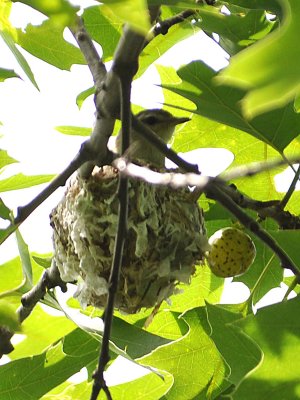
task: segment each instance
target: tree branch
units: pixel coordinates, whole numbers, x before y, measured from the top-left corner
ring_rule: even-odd
[[[77,25],[75,29],[70,28],[73,35],[78,44],[80,49],[86,60],[92,76],[96,88],[100,87],[107,73],[105,65],[99,55],[90,37],[86,31],[82,19],[78,16]]]
[[[180,13],[172,17],[159,22],[154,26],[153,31],[154,37],[160,35],[158,34],[166,35],[171,27],[177,24],[182,22],[186,19],[196,14],[196,10],[185,10]]]

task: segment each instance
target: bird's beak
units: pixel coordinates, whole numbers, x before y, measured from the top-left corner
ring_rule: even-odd
[[[187,117],[173,117],[170,121],[171,124],[175,126],[176,125],[184,123],[190,121],[191,119]]]
[[[187,122],[191,120],[190,118],[186,117],[182,117],[180,118],[176,118],[176,125],[179,124]]]

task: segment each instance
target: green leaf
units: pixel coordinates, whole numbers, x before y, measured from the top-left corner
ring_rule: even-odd
[[[175,85],[164,85],[162,86],[192,101],[196,106],[196,110],[190,110],[195,113],[246,132],[268,144],[280,152],[300,133],[300,115],[295,113],[293,103],[288,104],[281,108],[274,111],[270,111],[256,117],[249,121],[243,115],[240,106],[240,102],[245,93],[242,89],[238,89],[228,86],[220,86],[216,85],[214,79],[217,73],[201,62],[195,61],[183,67],[178,70],[178,76],[182,79],[182,83]]]
[[[262,362],[256,370],[243,381],[232,397],[237,400],[241,399],[254,400],[268,398],[271,394],[272,400],[295,399],[299,397],[300,389],[299,374],[300,360],[297,356],[300,350],[300,341],[299,334],[300,326],[298,317],[300,310],[300,300],[299,297],[292,300],[263,308],[259,310],[255,316],[250,316],[236,323],[260,346],[264,354],[264,357]]]
[[[122,33],[122,22],[110,13],[106,13],[107,9],[106,9],[101,6],[94,6],[88,8],[84,10],[83,17],[84,23],[87,31],[93,40],[100,44],[103,52],[102,58],[106,61],[111,59],[113,55]],[[87,94],[90,95],[94,93],[94,88],[91,88]],[[78,99],[77,102],[78,105]]]
[[[55,129],[59,132],[63,134],[68,135],[90,136],[92,129],[90,128],[81,127],[71,126],[56,126]]]
[[[226,14],[214,7],[207,8],[199,8],[199,14],[201,19],[200,24],[201,28],[206,32],[213,33],[217,33],[219,36],[219,42],[221,47],[230,54],[234,54],[246,47],[251,45],[265,36],[273,29],[275,23],[269,20],[266,15],[265,10],[243,10],[239,9],[235,10],[231,7],[229,7],[230,14]]]
[[[33,85],[39,90],[38,86],[35,80],[34,76],[30,67],[26,60],[22,54],[18,49],[15,44],[14,40],[10,33],[6,31],[0,31],[0,35],[13,54],[20,66],[23,70],[26,75]]]
[[[90,96],[95,94],[95,88],[93,87],[90,88],[85,90],[79,94],[78,95],[76,98],[76,103],[79,109],[80,109],[84,101]]]
[[[79,9],[79,7],[74,6],[70,4],[68,0],[46,0],[48,1],[40,0],[13,0],[13,2],[20,2],[29,6],[52,18],[55,23],[64,26],[72,24],[76,15],[76,13]]]
[[[82,54],[78,48],[64,40],[63,33],[64,28],[54,23],[53,20],[47,20],[38,26],[30,25],[32,24],[27,25],[25,32],[19,28],[18,32],[18,44],[30,53],[52,65],[63,70],[69,70],[73,64],[86,64]]]
[[[274,237],[277,242],[282,248],[289,256],[296,265],[299,266],[300,264],[300,256],[298,247],[300,238],[300,234],[299,230],[279,230],[277,231],[271,231],[272,236]]]
[[[19,227],[13,224],[10,224],[7,228],[3,229],[0,229],[0,244],[1,244]]]
[[[0,367],[0,397],[5,398],[8,392],[10,396],[13,400],[37,399],[59,384],[64,382],[83,367],[89,363],[96,360],[98,356],[97,352],[98,342],[89,335],[79,330],[75,330],[65,337],[64,341],[60,342],[43,353],[39,355],[27,358],[24,358],[11,362]],[[13,375],[14,379],[10,379]]]
[[[286,105],[290,103],[299,92],[300,88],[300,80],[298,72],[298,68],[300,61],[300,50],[295,45],[299,32],[300,4],[298,0],[281,0],[284,16],[282,23],[278,29],[256,44],[232,58],[229,67],[224,70],[218,78],[219,82],[228,83],[241,88],[246,88],[250,90],[243,98],[242,105],[245,115],[252,117],[273,109],[281,109]]]
[[[17,33],[15,28],[11,24],[9,20],[11,9],[12,4],[10,0],[6,1],[0,1],[0,35],[13,54],[22,69],[34,86],[38,89],[38,87],[33,74],[25,58],[20,52],[15,45],[15,43],[17,40]]]
[[[133,359],[141,357],[149,353],[159,347],[167,344],[171,341],[157,335],[154,335],[146,331],[129,324],[123,320],[115,317],[113,321],[111,340],[118,348],[122,349]]]
[[[14,309],[7,300],[0,300],[0,326],[4,326],[10,330],[10,331],[15,332],[20,331],[21,327],[19,322],[18,317]]]
[[[0,199],[0,218],[8,220],[11,220],[11,215],[12,211],[6,206],[1,198]]]
[[[7,165],[14,163],[17,163],[18,161],[8,155],[7,151],[3,150],[0,150],[0,169]]]
[[[167,371],[173,375],[174,379],[174,383],[168,394],[164,397],[174,400],[186,400],[190,399],[205,400],[209,398],[216,398],[217,394],[223,391],[228,385],[225,379],[229,372],[226,364],[215,347],[214,343],[206,333],[207,321],[202,308],[187,311],[182,317],[190,329],[182,338],[168,345],[162,347],[156,350],[150,355],[145,357],[140,360],[142,364],[147,365],[163,370]]]
[[[16,230],[16,238],[20,257],[22,265],[23,275],[24,279],[24,283],[23,287],[26,291],[32,288],[33,284],[32,266],[31,263],[30,254],[28,249],[28,245],[25,242],[19,230]]]
[[[24,175],[21,173],[15,175],[5,179],[0,180],[0,192],[4,192],[14,190],[22,189],[45,183],[50,181],[55,175],[40,175],[28,176]]]
[[[277,15],[281,10],[281,0],[251,0],[251,2],[248,1],[250,0],[228,0],[224,3],[227,3],[239,6],[247,9],[261,9],[266,10],[273,13]]]
[[[17,288],[22,284],[23,278],[21,261],[19,257],[17,257],[8,261],[0,266],[0,296],[6,292],[11,292]]]
[[[195,274],[192,278],[190,285],[178,285],[178,289],[182,291],[182,293],[175,295],[171,297],[171,306],[169,306],[172,311],[183,312],[189,309],[205,305],[205,302],[208,301],[215,303],[219,302],[224,286],[224,279],[219,278],[212,274],[209,268],[204,265],[200,265],[202,266],[197,267]]]
[[[20,76],[12,70],[1,68],[0,69],[0,82],[2,82],[9,78],[20,78]]]
[[[257,161],[262,162],[270,160],[278,156],[278,152],[260,140],[251,135],[231,127],[194,114],[191,121],[187,123],[184,127],[176,132],[173,143],[174,150],[181,152],[185,152],[200,148],[223,148],[228,150],[234,155],[234,159],[230,167],[231,168]],[[240,191],[258,200],[263,200],[280,199],[282,196],[277,191],[275,186],[274,177],[277,173],[282,172],[283,168],[277,168],[270,171],[258,174],[256,176],[240,178],[235,181]],[[191,107],[186,105],[189,100],[185,98],[180,102],[172,90],[173,97],[165,93],[165,100],[170,104],[181,104],[186,109]],[[286,149],[285,154],[288,156],[296,155],[300,150],[299,145],[295,139]],[[289,203],[289,210],[292,211],[298,207],[297,198],[292,197],[293,203]],[[224,214],[224,211],[220,211],[224,215],[224,219],[229,217]],[[214,154],[212,154],[212,163],[214,160]]]
[[[42,309],[38,304],[28,318],[22,323],[22,332],[25,336],[24,340],[16,344],[14,352],[9,356],[14,360],[34,355],[38,355],[46,350],[50,346],[58,341],[63,337],[73,332],[76,327],[74,323],[63,315],[59,316],[51,315]]]
[[[126,383],[109,387],[113,399],[132,400],[133,398],[136,400],[155,400],[162,399],[174,382],[171,375],[163,372],[161,377],[157,376],[157,374],[151,373],[145,376]],[[77,385],[68,383],[66,382],[53,390],[49,393],[41,398],[41,400],[54,400],[62,398],[86,400],[89,400],[92,390],[93,382],[83,382]],[[102,392],[98,397],[99,400],[105,400],[105,395]]]
[[[47,257],[43,257],[32,255],[33,260],[39,265],[46,269],[49,268],[50,268],[52,261],[52,256]]]
[[[207,308],[208,320],[212,330],[211,337],[222,355],[230,367],[230,375],[227,379],[236,386],[243,380],[246,375],[256,367],[261,362],[263,355],[260,349],[251,338],[247,336],[238,328],[233,325],[232,324],[241,318],[241,315],[226,310],[220,306],[214,306],[207,303]]]
[[[104,0],[100,2],[108,5],[102,6],[104,12],[108,15],[112,13],[116,15],[121,21],[128,23],[137,31],[143,34],[147,34],[150,29],[150,24],[147,3],[145,0]]]

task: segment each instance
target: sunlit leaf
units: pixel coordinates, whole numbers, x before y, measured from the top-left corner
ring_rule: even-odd
[[[34,255],[32,255],[32,257],[36,263],[46,269],[46,268],[50,268],[52,260],[52,257],[42,257]]]
[[[173,382],[172,375],[162,372],[161,371],[162,376],[160,378],[157,374],[151,373],[145,376],[123,384],[111,386],[109,389],[113,399],[131,400],[133,398],[137,400],[157,400],[164,397],[161,397],[167,393]],[[79,384],[72,384],[66,382],[53,390],[48,394],[42,397],[41,400],[55,400],[58,398],[66,397],[72,399],[89,400],[90,398],[93,382],[83,382]],[[98,400],[105,400],[105,395],[100,393]]]
[[[3,219],[10,220],[11,218],[11,213],[12,211],[6,206],[1,198],[0,199],[0,217]]]
[[[7,151],[3,150],[0,150],[0,169],[7,165],[18,162],[18,161],[8,155]]]
[[[0,300],[0,326],[4,326],[10,330],[10,331],[15,332],[20,331],[20,323],[18,319],[18,317],[14,309],[7,300]]]
[[[0,180],[0,192],[4,192],[8,191],[21,189],[37,185],[48,182],[55,176],[53,175],[44,175],[26,176],[21,173],[11,177]]]
[[[20,257],[22,265],[23,274],[24,280],[24,286],[28,291],[32,286],[32,278],[33,280],[32,272],[32,268],[29,250],[28,251],[28,246],[25,242],[19,230],[16,230],[16,238]]]
[[[242,89],[238,89],[228,86],[220,86],[215,84],[214,78],[217,73],[201,62],[196,61],[185,66],[178,70],[178,75],[182,80],[182,84],[172,85],[163,85],[167,88],[194,102],[196,108],[193,112],[219,122],[249,133],[258,139],[270,145],[279,151],[283,151],[286,146],[300,133],[300,118],[299,114],[295,113],[293,103],[286,105],[279,109],[267,112],[254,118],[250,121],[244,117],[240,106],[240,102],[245,93]]]
[[[0,366],[0,397],[5,397],[8,392],[13,400],[20,400],[26,398],[39,398],[60,383],[65,382],[68,377],[79,371],[83,367],[97,358],[97,341],[87,334],[82,331],[75,330],[66,337],[63,343],[61,341],[41,354],[36,356],[18,359],[7,364]],[[13,373],[14,379],[9,378]],[[14,385],[17,380],[19,385]]]
[[[78,95],[76,98],[76,103],[79,109],[80,109],[83,103],[89,96],[94,95],[95,91],[94,87],[90,87],[92,88],[87,89],[80,93]]]
[[[90,136],[92,129],[90,128],[81,127],[71,126],[58,126],[54,128],[59,132],[66,135],[73,135],[86,136]]]
[[[0,31],[0,35],[13,54],[22,69],[34,86],[38,89],[38,87],[31,69],[28,63],[22,54],[17,48],[13,39],[9,32],[5,31]]]
[[[0,295],[4,292],[12,291],[15,289],[19,287],[23,280],[22,268],[21,261],[19,257],[17,257],[4,263],[0,266]]]
[[[80,50],[73,45],[64,40],[63,35],[63,28],[58,25],[54,24],[52,20],[46,20],[40,26],[27,25],[26,30],[18,30],[18,44],[30,53],[56,67],[65,70],[69,70],[73,64],[85,64],[85,61]]]
[[[98,6],[94,6],[88,8],[84,10],[83,17],[85,24],[86,29],[89,34],[94,40],[100,44],[103,53],[102,57],[104,61],[111,59],[113,55],[122,32],[122,22],[113,15],[105,13],[105,8]],[[90,94],[95,93],[93,88],[92,91]],[[105,35],[101,34],[105,30]]]
[[[9,48],[26,75],[35,87],[38,89],[38,87],[33,74],[29,65],[26,60],[22,54],[18,49],[15,44],[17,40],[17,33],[15,28],[11,24],[9,20],[11,9],[12,2],[8,0],[9,1],[0,1],[0,36]]]
[[[122,20],[121,21],[129,23],[133,28],[139,32],[146,34],[150,28],[149,14],[148,13],[147,2],[144,0],[104,0],[100,2],[108,5],[102,7],[105,11],[106,15],[112,13]]]
[[[26,335],[23,340],[15,345],[15,351],[9,356],[14,360],[25,357],[29,355],[37,355],[46,350],[51,344],[56,342],[66,335],[73,331],[76,327],[74,323],[67,318],[62,314],[58,316],[51,315],[44,311],[40,306],[34,307],[34,309],[29,318],[22,323],[22,329],[24,334]]]
[[[1,68],[0,69],[0,82],[2,82],[9,78],[20,78],[20,76],[12,70]]]
[[[174,376],[174,384],[166,396],[166,398],[182,400],[194,399],[205,400],[210,396],[214,398],[227,387],[226,377],[229,373],[228,367],[217,350],[214,343],[206,333],[207,323],[203,309],[194,309],[189,311],[182,317],[189,327],[189,332],[176,342],[160,348],[141,360],[142,364],[147,365],[167,371]]]
[[[296,0],[281,0],[281,4],[284,12],[284,18],[281,26],[271,34],[251,47],[232,58],[229,67],[222,72],[219,77],[219,82],[228,83],[241,88],[246,88],[250,90],[243,99],[242,104],[243,110],[246,115],[252,117],[273,109],[279,109],[290,103],[299,92],[300,88],[300,81],[298,72],[298,68],[300,60],[300,52],[297,46],[291,46],[297,36],[299,28],[298,23],[300,16],[300,3]],[[288,64],[285,60],[289,60]]]

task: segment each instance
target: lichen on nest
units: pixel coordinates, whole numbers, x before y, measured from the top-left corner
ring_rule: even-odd
[[[176,290],[178,283],[189,283],[196,265],[200,263],[207,248],[207,241],[202,211],[197,204],[191,200],[190,190],[186,189],[174,189],[167,187],[157,186],[141,181],[129,179],[129,190],[128,230],[126,238],[119,284],[116,296],[115,307],[127,313],[135,313],[143,307],[152,307],[169,298]],[[118,216],[118,199],[117,195],[118,173],[113,167],[108,166],[100,169],[95,169],[90,178],[84,180],[77,176],[71,182],[63,198],[51,214],[51,224],[53,228],[54,256],[62,278],[66,282],[77,280],[78,287],[75,294],[83,307],[89,305],[105,307],[108,290],[108,282],[112,261]]]

